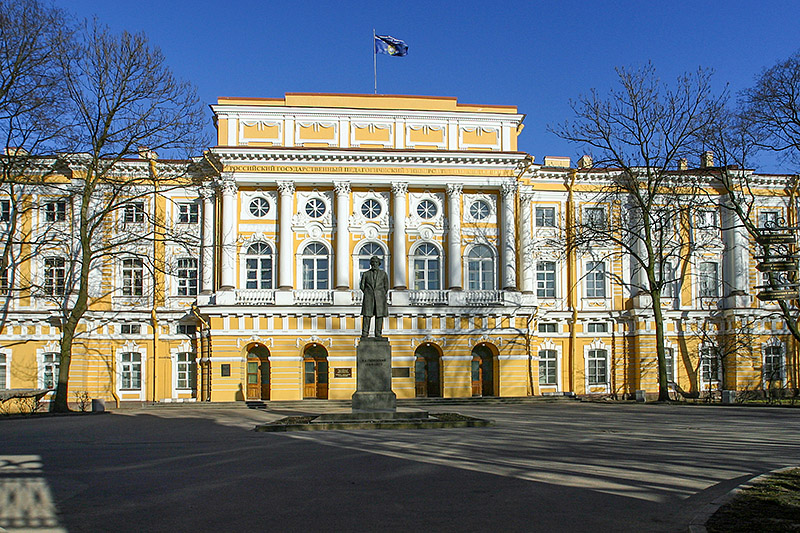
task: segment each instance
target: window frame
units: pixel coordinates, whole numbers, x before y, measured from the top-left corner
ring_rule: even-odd
[[[54,297],[63,297],[66,293],[66,284],[67,262],[64,257],[56,256],[43,257],[43,292],[45,296]],[[55,262],[61,264],[52,264]]]
[[[719,298],[719,262],[715,261],[702,261],[698,263],[698,298]],[[709,265],[713,266],[713,270],[708,268]]]
[[[67,201],[64,199],[55,199],[47,201],[44,205],[44,221],[48,223],[62,223],[67,221]]]
[[[423,198],[416,204],[415,212],[418,217],[423,220],[432,220],[436,218],[439,213],[439,205],[434,201],[427,198]]]
[[[418,244],[414,247],[413,251],[409,256],[411,267],[413,290],[442,290],[442,277],[443,255],[437,246],[431,242],[426,241]],[[420,251],[424,249],[434,252],[429,254],[421,254]]]
[[[535,226],[541,228],[556,228],[556,206],[535,206],[534,210]],[[549,211],[549,215],[545,214]]]
[[[556,274],[557,270],[557,266],[556,261],[542,260],[536,262],[536,292],[537,298],[548,299],[557,298],[557,293],[558,286]],[[552,269],[543,267],[543,266],[552,265]]]
[[[11,218],[11,199],[0,199],[0,222],[10,222]]]
[[[606,287],[607,271],[605,261],[597,261],[591,260],[586,262],[585,267],[585,297],[593,299],[603,299],[607,298],[608,292]]]
[[[590,348],[587,353],[587,363],[586,380],[589,387],[609,386],[608,350],[604,348]],[[602,362],[602,381],[598,381],[599,373],[599,362]],[[603,355],[599,355],[601,352]]]
[[[489,246],[485,244],[475,244],[468,250],[464,260],[466,270],[467,290],[473,291],[488,290],[496,290],[497,284],[496,277],[496,257],[493,249]],[[487,255],[480,256],[472,255],[484,250]]]
[[[539,365],[539,385],[549,387],[558,385],[558,354],[556,350],[552,348],[543,348],[538,351]],[[546,357],[542,355],[552,355],[552,357]],[[545,377],[545,381],[543,381],[543,377]],[[552,381],[549,380],[552,376]]]
[[[273,290],[275,283],[275,257],[274,248],[271,243],[263,241],[257,241],[249,244],[241,258],[243,271],[244,289],[267,290]]]
[[[176,261],[176,266],[175,277],[177,281],[176,288],[176,295],[179,297],[196,297],[198,293],[199,283],[199,268],[197,258],[191,257],[179,257]],[[190,275],[193,271],[194,275]]]
[[[52,390],[56,388],[58,383],[58,377],[60,370],[60,354],[57,352],[43,352],[38,358],[38,382],[40,388]],[[50,386],[48,386],[48,374],[50,377]]]
[[[121,259],[121,276],[122,284],[121,291],[123,297],[134,298],[143,296],[144,292],[144,262],[142,258],[136,257],[127,257]],[[130,263],[134,263],[132,266]]]
[[[175,390],[179,392],[193,391],[196,389],[197,377],[197,356],[195,352],[187,351],[180,351],[175,354],[174,363],[175,361]]]
[[[122,221],[124,226],[133,225],[140,225],[145,223],[145,201],[131,201],[124,204],[122,210]]]
[[[176,220],[178,224],[193,225],[198,224],[200,220],[200,213],[199,204],[196,202],[179,202],[177,205],[177,215]]]
[[[330,249],[320,241],[312,241],[305,244],[302,249],[299,256],[301,273],[301,288],[304,290],[329,290],[331,283],[331,256]],[[325,253],[308,253],[311,246],[318,246]],[[311,272],[311,276],[306,275]]]
[[[604,206],[585,206],[583,213],[584,217],[583,222],[585,226],[595,231],[604,231],[608,229],[608,223],[606,209]]]
[[[143,357],[140,351],[125,351],[120,353],[120,375],[119,390],[127,392],[141,392],[143,380]],[[138,356],[138,361],[133,358]]]
[[[774,343],[763,346],[762,378],[765,388],[773,383],[783,383],[785,379],[786,364],[785,359],[785,348],[782,343],[778,344]],[[776,371],[775,366],[775,361],[776,357],[779,365],[777,378],[772,377],[768,377],[768,372],[770,376],[774,376]],[[778,353],[769,353],[776,349]]]

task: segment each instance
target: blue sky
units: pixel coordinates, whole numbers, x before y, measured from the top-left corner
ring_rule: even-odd
[[[114,0],[56,0],[56,4],[80,18],[96,16],[115,30],[143,31],[164,52],[172,68],[180,76],[193,82],[204,100],[211,104],[220,96],[280,97],[287,92],[373,93],[372,30],[402,39],[409,45],[408,57],[378,56],[378,93],[453,96],[463,103],[516,105],[527,116],[519,147],[541,161],[545,155],[579,156],[580,149],[548,133],[547,126],[571,118],[570,100],[594,87],[605,93],[613,82],[615,66],[637,66],[652,60],[665,82],[699,67],[712,68],[718,88],[728,87],[734,93],[752,84],[754,77],[762,70],[800,49],[800,3],[796,0],[663,1],[649,0],[523,2],[452,1],[356,1],[140,0],[133,2]],[[762,160],[760,171],[797,171],[772,158]]]

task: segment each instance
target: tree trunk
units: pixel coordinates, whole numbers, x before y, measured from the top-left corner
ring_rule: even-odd
[[[660,290],[654,290],[651,294],[656,332],[656,344],[658,368],[658,378],[659,390],[658,401],[669,401],[669,391],[667,379],[665,349],[664,326],[663,315],[661,307],[661,294]]]

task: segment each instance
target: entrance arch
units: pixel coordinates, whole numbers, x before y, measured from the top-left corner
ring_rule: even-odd
[[[270,400],[270,372],[269,349],[263,346],[257,345],[249,349],[247,355],[247,371],[246,400]]]
[[[324,346],[317,344],[310,344],[305,347],[303,357],[303,397],[307,398],[328,399],[328,370],[327,351]]]
[[[427,343],[418,347],[415,351],[415,397],[442,397],[441,365],[441,355],[438,349],[433,345]]]
[[[496,395],[495,388],[495,352],[487,345],[483,343],[474,347],[472,351],[471,376],[472,386],[472,396],[492,396]]]

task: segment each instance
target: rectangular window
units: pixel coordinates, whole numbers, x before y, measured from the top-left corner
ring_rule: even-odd
[[[702,209],[697,212],[697,224],[698,228],[707,230],[714,229],[718,229],[717,216],[716,210],[708,209]]]
[[[588,332],[593,333],[604,333],[608,331],[608,324],[603,322],[604,323],[588,323],[587,328]]]
[[[62,222],[66,221],[66,210],[67,204],[65,200],[59,200],[55,201],[52,201],[45,204],[45,222]]]
[[[783,381],[784,372],[783,351],[783,347],[779,345],[775,345],[765,347],[764,352],[764,361],[763,372],[764,380],[767,384],[779,382]]]
[[[143,260],[139,258],[128,258],[122,260],[122,279],[123,283],[122,292],[123,296],[133,297],[138,296],[142,296],[143,292]]]
[[[539,385],[557,385],[557,356],[555,350],[547,349],[539,351]]]
[[[670,385],[675,383],[675,366],[674,350],[671,348],[665,348],[665,360],[667,381]]]
[[[587,207],[584,211],[584,225],[594,230],[605,230],[607,225],[605,208],[601,207]]]
[[[542,298],[556,298],[556,263],[551,261],[539,261],[537,264],[537,271],[536,275],[537,283],[537,297]]]
[[[187,335],[192,336],[196,334],[196,325],[192,324],[177,324],[177,334]]]
[[[141,390],[141,354],[134,352],[126,352],[121,354],[121,389],[128,390]]]
[[[183,224],[197,224],[199,220],[199,205],[195,203],[180,203],[178,206],[178,223]]]
[[[123,209],[123,222],[126,224],[138,224],[143,223],[145,219],[144,206],[144,202],[140,201],[132,202],[126,204]]]
[[[11,273],[9,268],[5,265],[3,261],[0,261],[0,295],[6,296],[10,294],[11,284]]]
[[[4,389],[8,388],[8,384],[7,380],[8,374],[8,370],[7,355],[0,353],[0,389]]]
[[[177,354],[176,369],[177,380],[176,387],[178,389],[194,389],[195,385],[195,367],[194,354],[189,352],[182,352]]]
[[[141,334],[141,324],[121,324],[120,328],[121,330],[121,334]]]
[[[588,381],[589,385],[605,385],[607,382],[607,350],[598,349],[596,350],[590,350],[588,354]]]
[[[701,298],[706,297],[718,297],[719,289],[718,267],[718,263],[714,262],[701,262],[699,265],[699,295]]]
[[[606,284],[605,280],[606,276],[606,267],[604,262],[600,261],[588,261],[586,264],[586,298],[606,298]]]
[[[10,200],[5,200],[0,200],[0,222],[7,222],[11,220],[11,204]]]
[[[781,210],[761,210],[759,213],[759,227],[763,227],[772,228],[778,227],[781,215]]]
[[[58,353],[45,353],[42,357],[42,366],[41,370],[42,382],[42,387],[46,389],[54,389],[57,383],[60,365],[60,357]]]
[[[220,376],[223,377],[230,377],[231,373],[231,365],[227,363],[224,363],[220,365]]]
[[[66,262],[64,258],[56,257],[44,258],[44,293],[48,296],[63,296],[65,292],[66,268]]]
[[[678,294],[678,282],[675,270],[671,262],[667,261],[663,263],[663,275],[662,273],[661,262],[657,262],[654,264],[656,280],[661,281],[662,285],[661,294],[663,298],[672,299],[677,298]]]
[[[198,273],[197,260],[194,258],[183,258],[177,260],[178,296],[196,296],[198,292]]]
[[[555,323],[539,323],[538,326],[538,331],[541,333],[556,333],[557,331],[557,324]]]
[[[707,384],[718,383],[721,379],[721,368],[720,359],[715,349],[709,347],[705,347],[700,350],[701,364],[701,376],[703,383]]]
[[[536,227],[556,227],[555,214],[555,207],[536,207],[535,210]]]

